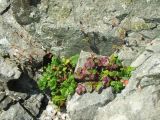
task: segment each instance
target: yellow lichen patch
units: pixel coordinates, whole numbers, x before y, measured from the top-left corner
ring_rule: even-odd
[[[150,29],[155,27],[155,24],[153,23],[146,23],[144,19],[136,17],[131,17],[133,18],[126,18],[122,21],[120,26],[123,28],[125,28],[127,30],[138,31]]]
[[[139,18],[133,18],[131,22],[131,30],[136,31],[138,31],[152,28],[153,26],[154,28],[154,24],[150,23],[146,23],[143,19]]]
[[[126,37],[126,30],[123,28],[119,27],[118,29],[117,27],[116,33],[115,33],[118,38],[122,40]]]

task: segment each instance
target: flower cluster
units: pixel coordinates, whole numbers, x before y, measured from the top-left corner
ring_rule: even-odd
[[[125,87],[124,80],[126,84],[129,78],[132,70],[134,70],[130,67],[127,67],[123,66],[121,61],[119,60],[117,56],[111,55],[113,56],[108,57],[104,56],[97,56],[99,57],[93,56],[89,57],[86,61],[83,67],[79,67],[75,73],[75,78],[78,82],[82,82],[78,85],[76,90],[78,94],[82,94],[86,92],[87,92],[87,86],[84,84],[87,82],[94,83],[94,86],[92,92],[95,88],[95,90],[100,91],[105,88],[109,86],[112,86],[115,91],[115,92],[119,92]],[[95,84],[96,81],[96,86]],[[91,83],[90,85],[92,85]]]

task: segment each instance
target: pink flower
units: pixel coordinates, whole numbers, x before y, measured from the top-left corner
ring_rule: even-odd
[[[77,94],[79,94],[80,95],[85,93],[86,91],[86,90],[85,86],[80,83],[79,83],[76,89]]]

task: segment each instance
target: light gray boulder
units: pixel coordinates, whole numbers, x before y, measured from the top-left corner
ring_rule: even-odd
[[[39,114],[42,103],[43,98],[44,100],[44,95],[40,94],[38,95],[33,95],[23,103],[23,105],[26,109],[32,113],[32,115],[37,116]]]
[[[11,107],[6,111],[3,111],[0,115],[1,120],[34,120],[33,117],[30,116],[23,108],[18,102],[17,104],[16,104]]]
[[[67,112],[72,120],[91,120],[93,119],[98,108],[99,107],[101,107],[107,104],[114,99],[115,96],[114,95],[111,88],[108,88],[104,90],[103,91],[101,94],[99,94],[96,92],[91,93],[87,93],[83,95],[81,95],[75,94],[67,103]]]
[[[123,97],[118,97],[107,105],[106,106],[99,109],[98,110],[98,111],[94,120],[132,120],[159,120],[160,118],[160,100],[159,102],[160,94],[159,96],[160,85],[154,86],[156,85],[152,85],[145,88],[140,91],[136,91],[129,95]]]
[[[21,71],[20,70],[17,66],[15,62],[8,59],[3,59],[5,58],[0,57],[0,75],[2,78],[11,79],[19,79],[21,75]],[[4,79],[3,79],[1,80],[6,80]]]

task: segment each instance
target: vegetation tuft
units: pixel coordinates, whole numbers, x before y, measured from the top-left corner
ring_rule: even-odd
[[[75,71],[76,64],[78,60],[79,56],[80,55],[76,55],[69,58],[65,58],[63,57],[61,58],[53,56],[52,58],[52,62],[48,65],[43,74],[38,83],[39,88],[43,91],[48,90],[50,90],[51,95],[53,103],[59,106],[64,106],[67,99],[67,98],[75,93],[76,90],[77,94],[81,95],[87,92],[91,92],[96,91],[100,94],[104,88],[111,86],[116,93],[119,93],[128,83],[128,79],[130,78],[133,68],[128,66],[123,66],[121,60],[119,60],[117,56],[113,55],[109,57],[102,56],[98,56],[98,57],[93,55],[86,60],[86,62],[83,67],[80,67]]]

